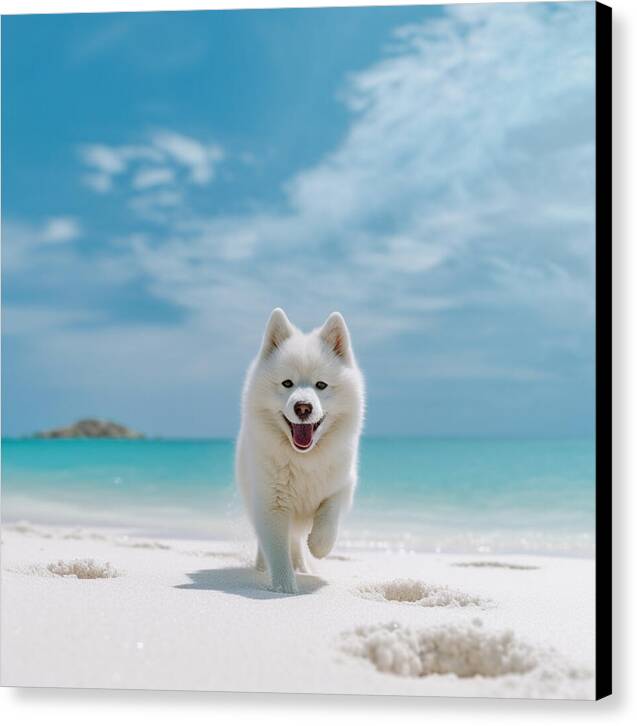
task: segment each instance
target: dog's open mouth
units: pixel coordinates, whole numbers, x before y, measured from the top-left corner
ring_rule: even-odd
[[[300,450],[305,450],[310,448],[313,442],[314,433],[322,423],[325,417],[324,415],[317,423],[292,423],[285,416],[283,416],[289,427],[292,435],[292,440],[295,447]]]

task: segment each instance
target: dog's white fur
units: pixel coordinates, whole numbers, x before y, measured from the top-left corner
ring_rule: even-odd
[[[269,568],[273,590],[288,593],[298,592],[294,571],[308,572],[305,554],[305,539],[313,556],[321,558],[330,553],[336,540],[340,515],[350,506],[356,484],[358,446],[364,411],[364,382],[354,356],[347,327],[340,313],[332,313],[322,327],[305,334],[293,326],[281,308],[271,312],[260,351],[248,370],[243,392],[241,425],[236,453],[236,478],[258,539],[257,568]],[[319,423],[309,448],[301,451],[294,443],[290,424]],[[303,422],[295,413],[295,403],[310,403],[314,409]],[[319,380],[328,384],[323,391],[316,387]]]

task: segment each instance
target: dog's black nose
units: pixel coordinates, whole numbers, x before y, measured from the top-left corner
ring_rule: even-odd
[[[300,419],[304,419],[308,417],[312,412],[313,408],[311,404],[307,402],[297,402],[294,406],[294,410],[296,414]]]

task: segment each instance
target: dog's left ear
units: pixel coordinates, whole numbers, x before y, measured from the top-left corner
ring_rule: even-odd
[[[345,363],[350,364],[353,362],[353,357],[349,333],[347,326],[343,317],[339,312],[333,312],[329,316],[319,332],[321,338],[335,354],[341,358]]]

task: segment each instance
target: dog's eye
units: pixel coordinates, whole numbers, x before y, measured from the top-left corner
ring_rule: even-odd
[[[320,381],[316,382],[316,388],[318,388],[319,390],[323,390],[328,387],[327,386],[328,384],[323,381]]]
[[[294,384],[292,383],[294,382],[289,379],[287,379],[282,382],[282,385],[287,388],[291,388]]]

